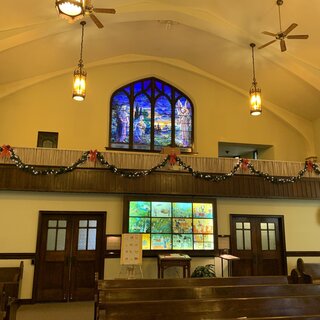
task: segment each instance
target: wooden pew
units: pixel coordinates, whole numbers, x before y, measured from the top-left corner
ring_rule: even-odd
[[[224,314],[237,318],[246,314],[251,317],[255,316],[274,319],[280,316],[284,319],[292,318],[292,311],[283,311],[281,306],[285,306],[279,299],[291,299],[289,303],[295,303],[298,296],[303,300],[298,299],[300,304],[296,304],[293,310],[302,320],[307,313],[309,319],[311,315],[306,305],[312,306],[319,303],[320,295],[320,286],[311,284],[298,286],[288,284],[287,276],[254,277],[206,278],[164,279],[134,279],[98,280],[96,274],[96,282],[95,319],[106,320],[121,320],[126,318],[143,320],[156,319],[155,314],[159,313],[161,319],[191,320],[208,319],[222,319]],[[269,302],[271,298],[276,299],[274,307],[270,307],[270,302],[267,308],[259,308],[258,312],[253,312],[259,304],[264,305],[262,301],[266,298]],[[215,308],[207,310],[206,304]],[[176,312],[178,304],[181,311]],[[247,300],[247,305],[243,302]],[[268,310],[276,310],[273,312]]]
[[[108,288],[127,288],[134,287],[132,288],[144,287],[142,288],[151,287],[177,287],[200,286],[216,286],[239,285],[279,284],[288,284],[288,276],[265,276],[243,277],[231,277],[223,278],[219,277],[209,278],[176,278],[154,279],[125,279],[103,280],[98,280],[96,273],[96,279],[99,289]]]
[[[277,297],[234,298],[218,299],[195,299],[150,301],[112,302],[108,304],[104,310],[99,310],[99,319],[114,320],[122,320],[126,319],[137,320],[147,320],[151,319],[160,320],[169,320],[173,319],[180,320],[184,319],[188,320],[205,319],[224,319],[228,318],[237,319],[267,317],[271,319],[275,317],[289,317],[297,316],[320,317],[320,295],[310,296]]]
[[[302,258],[298,258],[297,261],[297,269],[298,273],[301,277],[303,283],[316,283],[320,284],[320,263],[305,263]]]
[[[1,319],[14,319],[14,313],[15,309],[14,302],[18,299],[20,292],[21,281],[23,273],[23,261],[21,261],[19,267],[0,267],[0,313],[2,317]]]
[[[107,306],[110,302],[131,301],[159,301],[163,300],[206,299],[210,299],[215,298],[219,299],[234,298],[260,297],[293,296],[307,295],[311,296],[320,295],[320,286],[315,284],[303,284],[298,286],[287,284],[284,285],[280,284],[278,285],[258,285],[220,286],[184,287],[130,288],[105,288],[99,291],[99,304]]]

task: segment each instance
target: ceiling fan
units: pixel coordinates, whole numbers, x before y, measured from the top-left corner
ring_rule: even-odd
[[[70,23],[72,23],[79,19],[82,19],[85,15],[89,15],[98,28],[102,28],[104,27],[100,20],[96,17],[95,13],[101,13],[116,14],[116,9],[100,8],[96,8],[92,5],[91,0],[56,0],[55,4],[59,15],[64,18]]]
[[[298,26],[296,23],[292,23],[285,31],[282,31],[281,20],[280,7],[283,3],[283,0],[277,0],[276,3],[278,5],[279,19],[280,30],[278,33],[274,33],[266,31],[261,32],[263,33],[263,34],[275,37],[275,39],[257,48],[261,49],[277,41],[278,40],[280,40],[280,48],[282,52],[287,51],[286,46],[285,39],[308,39],[309,35],[288,35],[292,30]]]
[[[90,16],[90,17],[95,24],[96,24],[98,28],[103,28],[104,26],[94,13],[102,13],[115,14],[116,12],[116,10],[115,9],[107,8],[96,8],[92,5],[91,0],[86,0],[85,3],[85,14]]]

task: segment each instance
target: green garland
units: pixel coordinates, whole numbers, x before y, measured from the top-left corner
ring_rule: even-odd
[[[225,180],[234,176],[239,169],[247,170],[251,173],[264,179],[269,182],[276,183],[293,183],[299,181],[307,171],[310,172],[314,171],[318,175],[320,175],[320,170],[318,164],[314,163],[310,160],[306,161],[302,170],[300,170],[296,176],[286,177],[276,177],[264,172],[255,169],[252,163],[250,163],[248,159],[239,159],[230,172],[223,174],[214,174],[196,171],[190,166],[184,163],[180,158],[175,155],[167,155],[162,161],[150,169],[133,171],[121,169],[117,168],[115,165],[109,164],[101,152],[89,150],[83,153],[81,157],[70,166],[58,168],[59,169],[52,168],[41,170],[22,162],[18,155],[16,155],[12,147],[8,145],[3,145],[0,149],[0,156],[5,157],[9,157],[12,162],[20,169],[34,175],[58,175],[74,171],[77,168],[82,164],[89,160],[94,161],[99,161],[107,170],[126,178],[137,178],[149,175],[159,169],[165,167],[168,163],[171,165],[177,164],[184,170],[193,175],[193,177],[215,182],[220,182]]]

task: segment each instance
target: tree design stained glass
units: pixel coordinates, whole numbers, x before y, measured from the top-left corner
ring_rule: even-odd
[[[134,82],[120,88],[114,92],[111,98],[110,127],[110,147],[133,150],[144,150],[159,151],[166,146],[178,147],[185,152],[191,152],[193,144],[193,106],[191,100],[184,94],[174,87],[158,79],[152,77]]]

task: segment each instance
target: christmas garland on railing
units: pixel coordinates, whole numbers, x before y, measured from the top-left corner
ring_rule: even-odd
[[[177,164],[184,170],[189,172],[193,177],[215,182],[220,182],[234,176],[238,170],[248,171],[252,174],[263,178],[267,181],[274,183],[293,183],[300,180],[306,172],[310,172],[314,171],[317,175],[320,175],[320,169],[318,165],[310,160],[306,161],[302,170],[300,170],[296,176],[286,177],[276,177],[264,172],[262,172],[254,168],[253,164],[247,159],[238,159],[238,161],[229,173],[221,174],[214,174],[196,171],[190,166],[185,163],[174,153],[167,155],[163,160],[155,166],[149,169],[136,171],[120,169],[114,165],[110,164],[105,159],[102,153],[96,150],[85,151],[80,158],[70,166],[58,168],[59,169],[51,168],[42,170],[26,164],[22,162],[18,155],[16,155],[13,149],[10,145],[3,145],[0,149],[0,157],[8,157],[20,169],[34,175],[58,175],[73,171],[87,161],[98,161],[110,171],[123,177],[130,178],[137,178],[149,175],[159,169],[164,167],[168,164],[172,166]]]

